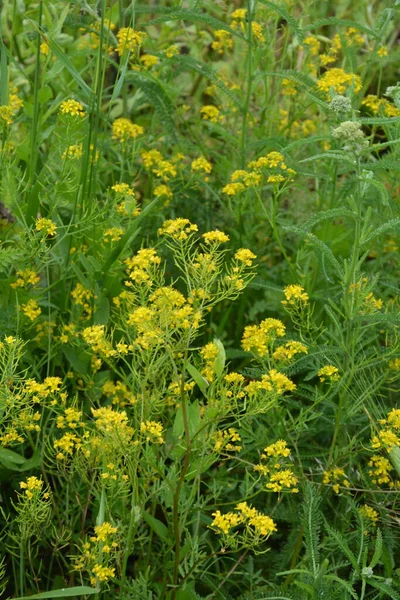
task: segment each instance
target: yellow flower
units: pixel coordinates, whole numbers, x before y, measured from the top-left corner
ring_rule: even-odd
[[[145,68],[149,69],[153,66],[157,64],[158,64],[159,60],[157,56],[149,54],[144,54],[139,58],[140,62],[142,62],[145,67]]]
[[[225,50],[231,50],[233,47],[233,43],[232,36],[230,32],[225,30],[214,30],[214,36],[215,40],[211,44],[212,49],[216,51],[219,54],[223,54]]]
[[[138,46],[140,46],[146,36],[146,34],[142,32],[139,32],[130,27],[126,27],[120,29],[117,34],[118,44],[116,48],[116,51],[119,56],[123,55],[125,51],[134,52]]]
[[[280,320],[269,318],[264,320],[258,325],[246,326],[242,338],[242,346],[245,351],[253,352],[262,357],[268,353],[270,343],[276,339],[276,337],[283,337],[285,334],[285,325]]]
[[[175,240],[180,241],[186,240],[192,233],[198,231],[197,225],[193,224],[187,219],[181,218],[170,220],[166,220],[158,231],[158,234],[166,236],[171,237]]]
[[[25,315],[32,321],[34,321],[41,313],[41,309],[38,305],[36,301],[32,299],[30,299],[26,304],[22,305],[22,310]]]
[[[116,242],[120,240],[124,232],[123,228],[119,228],[113,227],[115,228],[110,228],[104,231],[104,241],[107,242],[111,240],[111,241]]]
[[[342,94],[351,87],[353,87],[356,93],[361,90],[362,86],[361,78],[358,75],[346,73],[343,69],[337,68],[333,68],[326,71],[317,82],[317,86],[319,90],[327,94],[329,98],[331,89],[338,94]]]
[[[362,516],[366,519],[370,521],[373,526],[375,526],[377,521],[379,517],[379,513],[374,509],[365,503],[363,506],[359,508],[359,511]]]
[[[179,54],[179,48],[175,45],[170,45],[164,52],[166,57],[170,59]]]
[[[130,139],[135,139],[144,133],[144,129],[142,126],[132,123],[129,119],[125,118],[118,118],[113,122],[112,127],[112,138],[122,143],[127,141]]]
[[[273,359],[280,361],[288,361],[292,359],[295,355],[301,353],[306,354],[308,353],[307,349],[305,345],[299,342],[295,341],[291,341],[283,345],[278,347],[273,353]]]
[[[204,171],[202,172],[209,174],[212,170],[212,164],[203,157],[200,157],[200,158],[193,160],[191,164],[191,169],[193,172]]]
[[[235,259],[240,262],[249,267],[251,267],[253,263],[253,261],[256,257],[256,255],[250,251],[251,250],[244,248],[240,248],[242,249],[237,250],[234,256]]]
[[[308,294],[305,292],[303,287],[297,284],[293,285],[285,286],[284,290],[285,300],[281,303],[286,306],[290,305],[295,306],[300,305],[304,305],[308,304],[309,298]]]
[[[220,122],[224,119],[223,118],[219,110],[216,106],[212,105],[208,105],[204,106],[200,109],[200,113],[202,117],[202,119],[212,121],[210,122],[216,123]]]
[[[380,58],[382,58],[388,56],[388,51],[386,47],[384,46],[382,46],[378,49],[377,54]]]
[[[338,381],[340,377],[338,368],[332,365],[326,365],[319,370],[317,374],[320,378],[320,381],[323,382],[328,379],[332,381]]]
[[[204,239],[206,244],[210,245],[211,244],[219,244],[224,243],[229,241],[229,236],[228,236],[224,233],[218,230],[214,230],[214,231],[207,232],[203,234],[202,233],[203,240]]]
[[[161,424],[154,421],[146,421],[141,423],[140,428],[141,433],[145,434],[147,441],[153,441],[156,443],[161,444],[164,442],[163,435],[163,428]]]
[[[6,125],[11,125],[13,122],[13,112],[14,114],[13,108],[9,105],[1,105],[0,108],[0,121],[4,121]]]
[[[50,219],[42,218],[38,218],[35,222],[35,227],[36,231],[40,232],[43,231],[47,236],[51,237],[55,236],[57,227],[55,223]]]
[[[126,183],[118,183],[120,184],[116,184],[111,187],[112,190],[119,194],[130,196],[135,196],[134,190]]]
[[[60,110],[61,114],[66,115],[84,117],[85,113],[83,105],[79,102],[70,98],[69,100],[63,101],[60,106]]]

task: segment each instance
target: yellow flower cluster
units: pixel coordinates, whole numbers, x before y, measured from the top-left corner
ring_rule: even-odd
[[[113,228],[109,228],[104,231],[104,236],[103,238],[106,243],[110,241],[115,242],[117,242],[122,238],[124,231],[122,228],[114,227]]]
[[[320,91],[324,93],[331,99],[331,91],[341,94],[345,93],[350,88],[354,89],[355,94],[362,89],[362,83],[361,79],[358,75],[347,73],[342,68],[333,68],[328,70],[321,76],[317,82],[317,86]]]
[[[272,392],[281,395],[286,392],[294,391],[296,389],[296,385],[285,375],[283,373],[279,373],[276,369],[273,369],[268,372],[270,373],[262,375],[262,376],[260,381],[252,381],[246,386],[245,391],[250,395],[256,394],[259,391],[263,391]]]
[[[134,190],[126,183],[120,183],[112,186],[111,189],[117,193],[118,194],[120,194],[130,196],[135,196]]]
[[[390,488],[396,487],[395,483],[391,480],[390,472],[393,471],[393,467],[388,459],[379,455],[373,455],[368,463],[369,468],[370,466],[369,475],[373,483],[376,485],[388,484]]]
[[[75,428],[84,426],[84,424],[81,420],[82,415],[81,411],[72,407],[70,407],[65,409],[64,414],[57,417],[57,428],[61,429],[70,428],[75,429]]]
[[[211,515],[215,517],[210,526],[212,528],[226,536],[230,536],[230,530],[240,525],[244,525],[251,533],[257,537],[262,537],[266,538],[273,533],[277,531],[276,525],[270,517],[261,513],[247,504],[246,502],[240,502],[235,508],[236,513],[230,512],[222,515],[219,509]]]
[[[36,231],[40,232],[44,232],[44,234],[50,237],[51,237],[55,236],[57,227],[55,223],[50,219],[44,218],[38,218],[35,222],[35,227]]]
[[[85,328],[82,333],[82,336],[84,340],[91,348],[94,352],[99,354],[107,358],[114,357],[117,353],[112,347],[111,343],[106,339],[105,332],[105,325],[93,325],[93,326]]]
[[[24,490],[24,494],[27,498],[32,499],[35,494],[42,491],[43,485],[43,481],[34,476],[32,476],[27,478],[26,482],[20,482],[20,488]]]
[[[207,174],[210,174],[212,170],[212,164],[207,160],[203,157],[200,157],[194,160],[193,160],[191,164],[191,168],[192,172],[203,172]]]
[[[144,133],[144,129],[142,126],[135,124],[128,118],[121,117],[115,120],[112,125],[112,138],[116,140],[121,143],[126,142],[131,139],[135,139]]]
[[[279,320],[271,318],[267,318],[260,323],[260,325],[254,325],[245,327],[242,339],[242,346],[245,351],[252,352],[262,357],[268,354],[271,345],[277,337],[284,337],[286,329],[284,324]]]
[[[241,441],[241,437],[235,428],[229,428],[226,430],[218,430],[214,433],[213,438],[214,445],[213,450],[218,453],[225,452],[239,452],[242,448],[242,446],[235,443]]]
[[[290,457],[290,451],[285,440],[278,440],[278,441],[266,447],[260,458],[262,462],[254,466],[254,470],[261,473],[264,476],[269,478],[266,484],[266,489],[278,493],[282,491],[289,491],[296,494],[299,491],[297,487],[298,479],[291,469],[290,464],[286,464],[283,459]]]
[[[220,111],[216,106],[212,105],[205,105],[200,109],[200,113],[201,115],[203,120],[207,120],[213,123],[219,123],[223,121],[223,117]]]
[[[266,155],[249,162],[247,166],[249,170],[239,170],[235,171],[231,174],[230,181],[222,190],[223,193],[232,196],[244,191],[246,188],[257,187],[264,181],[267,183],[282,183],[292,179],[296,172],[286,165],[284,157],[280,152],[272,151]]]
[[[298,354],[308,354],[308,351],[305,345],[297,341],[290,341],[285,344],[276,348],[276,349],[273,353],[273,357],[276,361],[283,362],[287,362],[291,360],[295,356]]]
[[[400,108],[396,107],[390,102],[386,99],[382,98],[378,98],[378,96],[369,94],[362,100],[361,104],[366,107],[375,115],[379,114],[386,117],[395,117],[400,116]]]
[[[164,159],[161,153],[157,150],[154,149],[149,151],[142,151],[141,155],[145,168],[150,171],[155,175],[160,178],[165,182],[168,182],[171,178],[175,178],[177,175],[177,170],[174,164],[170,161]]]
[[[176,241],[183,241],[189,238],[189,236],[198,231],[197,225],[191,223],[188,219],[182,218],[179,218],[171,220],[166,220],[158,231],[159,235],[170,237]]]
[[[374,526],[375,526],[377,522],[379,517],[379,513],[374,509],[365,503],[359,510],[359,513],[366,519]]]
[[[256,257],[256,255],[248,249],[246,248],[242,248],[238,250],[237,250],[234,256],[234,257],[238,262],[242,263],[247,266],[250,267],[253,265],[253,261]]]
[[[40,279],[39,275],[33,270],[28,268],[24,270],[17,270],[17,278],[15,282],[10,285],[14,288],[20,287],[24,288],[30,285],[34,286],[39,283]]]
[[[384,427],[379,431],[378,435],[373,436],[371,443],[372,449],[379,449],[384,448],[389,452],[396,446],[400,447],[400,440],[399,436],[400,432],[400,409],[392,409],[388,414],[386,419],[381,419],[380,424]]]
[[[200,352],[204,361],[205,361],[205,365],[201,372],[204,377],[211,383],[215,377],[215,362],[218,355],[219,350],[217,344],[214,342],[210,342],[203,347]]]
[[[62,155],[62,159],[64,160],[71,159],[79,159],[82,157],[83,153],[83,149],[82,144],[72,144],[74,145],[69,145],[65,150]]]
[[[42,399],[46,399],[50,396],[54,394],[59,392],[62,384],[62,379],[59,377],[48,377],[44,379],[43,383],[38,382],[33,379],[26,380],[24,388],[24,392],[28,394],[33,394],[33,399],[39,403]]]
[[[344,470],[338,467],[334,467],[332,470],[324,471],[323,476],[323,484],[328,485],[332,485],[332,488],[336,494],[339,494],[342,485],[346,488],[350,488],[350,483],[345,474]]]
[[[14,111],[11,105],[0,105],[0,122],[2,121],[7,125],[11,125],[13,122],[13,117]]]
[[[63,101],[60,106],[60,110],[61,114],[75,117],[76,116],[81,117],[81,118],[85,116],[84,106],[79,102],[73,99],[68,99],[70,100]]]
[[[230,32],[225,30],[214,30],[214,40],[211,45],[212,49],[218,53],[222,55],[225,51],[233,49],[233,43],[232,36]]]
[[[125,51],[134,52],[137,47],[141,45],[147,34],[137,31],[130,27],[124,27],[119,30],[117,34],[118,43],[116,47],[116,51],[119,56],[123,55]]]
[[[92,413],[95,420],[96,429],[105,435],[115,437],[119,444],[124,446],[131,441],[134,431],[129,425],[128,417],[125,411],[116,411],[109,407],[102,407],[98,409],[92,409]]]
[[[95,297],[93,293],[78,282],[73,290],[72,289],[71,296],[74,303],[79,306],[82,306],[85,318],[89,318],[92,313],[92,302]]]
[[[142,248],[132,257],[126,259],[125,262],[129,279],[136,284],[145,284],[150,288],[157,268],[161,264],[161,259],[154,248]],[[125,285],[132,285],[129,281]]]
[[[102,392],[107,398],[111,398],[113,404],[117,404],[118,406],[123,407],[128,404],[132,405],[136,403],[137,400],[135,395],[130,391],[127,385],[119,381],[116,382],[108,381],[103,384],[102,388]]]
[[[141,423],[140,428],[141,433],[145,435],[146,440],[149,441],[160,444],[164,443],[163,434],[163,429],[162,424],[154,421],[147,420]]]
[[[296,307],[303,306],[307,305],[309,301],[309,295],[305,292],[303,287],[297,284],[285,286],[284,291],[285,300],[281,301],[284,306],[291,306]]]
[[[203,234],[202,235],[203,240],[204,238],[206,244],[211,245],[218,245],[229,241],[230,237],[221,231],[217,230],[213,231],[207,232]]]
[[[320,378],[320,381],[323,382],[327,380],[330,380],[331,382],[338,381],[340,377],[338,368],[332,365],[326,365],[319,370],[317,374]]]
[[[158,64],[159,60],[157,56],[150,54],[145,54],[141,55],[139,60],[143,63],[144,67],[147,69],[149,69],[157,64]]]
[[[232,20],[230,25],[234,29],[241,29],[242,32],[245,32],[247,28],[246,21],[247,13],[247,9],[236,9],[231,16]],[[253,20],[251,24],[252,35],[257,42],[264,43],[266,40],[261,25],[257,22]]]
[[[41,309],[38,305],[38,304],[34,299],[30,299],[27,303],[22,305],[21,309],[25,315],[26,316],[32,321],[33,321],[42,313]]]

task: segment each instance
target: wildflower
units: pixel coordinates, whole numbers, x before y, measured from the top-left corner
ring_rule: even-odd
[[[244,248],[240,248],[242,249],[237,250],[234,256],[234,257],[237,261],[242,263],[247,266],[250,267],[253,265],[253,261],[256,257],[256,255],[250,251],[251,250]]]
[[[252,21],[251,27],[252,31],[252,36],[253,34],[254,39],[260,43],[265,43],[266,39],[264,35],[263,34],[263,30],[261,25],[257,22],[256,21]]]
[[[236,444],[236,442],[240,442],[241,438],[237,430],[233,428],[229,428],[228,430],[221,431],[217,430],[213,436],[214,448],[213,448],[215,452],[239,452],[242,448],[242,446]]]
[[[102,355],[107,358],[112,357],[116,355],[116,351],[112,347],[110,343],[106,340],[105,335],[105,325],[93,325],[93,326],[85,328],[82,333],[82,336],[85,342],[91,347],[93,351]]]
[[[334,381],[338,381],[340,377],[338,368],[332,365],[326,365],[319,370],[317,374],[320,378],[320,381],[323,382],[327,380],[334,382]]]
[[[218,345],[214,342],[210,342],[203,347],[200,352],[205,362],[205,366],[202,371],[202,375],[210,382],[214,381],[215,375],[215,362],[218,356],[219,352]]]
[[[119,228],[113,227],[115,228],[110,228],[105,230],[104,235],[104,241],[107,242],[111,240],[111,241],[116,242],[120,240],[124,232],[123,228]]]
[[[64,160],[71,159],[79,159],[83,156],[83,151],[82,144],[72,144],[74,145],[69,145],[64,151],[62,155],[62,159]]]
[[[355,93],[361,90],[362,86],[361,78],[358,75],[346,73],[343,69],[337,68],[333,68],[326,71],[317,82],[318,89],[330,96],[332,90],[338,94],[342,94],[347,90],[352,87]]]
[[[191,164],[191,169],[193,172],[197,172],[202,171],[207,174],[211,173],[212,169],[212,164],[203,157],[200,157],[200,158],[193,160]]]
[[[117,34],[118,43],[116,49],[117,55],[122,56],[125,51],[134,52],[137,47],[141,45],[146,35],[145,33],[137,31],[130,27],[124,27],[119,30]]]
[[[380,46],[380,47],[377,51],[377,55],[381,58],[388,56],[388,51],[386,47],[384,46]]]
[[[298,91],[296,85],[292,80],[286,78],[282,80],[282,95],[287,96],[294,96],[298,94]]]
[[[387,117],[395,117],[400,115],[400,108],[395,106],[385,98],[379,98],[375,95],[368,94],[363,100],[361,104],[369,109],[373,115],[381,114]]]
[[[269,481],[266,485],[266,488],[274,492],[280,492],[286,488],[287,489],[294,488],[290,491],[294,492],[298,492],[298,489],[294,486],[296,486],[298,482],[298,478],[294,475],[291,469],[281,469],[271,475]]]
[[[161,424],[154,421],[146,421],[141,423],[140,428],[141,433],[145,434],[147,441],[152,441],[161,445],[164,441],[163,436],[163,428]]]
[[[233,43],[232,36],[230,32],[225,30],[214,30],[214,40],[211,45],[212,49],[219,54],[223,54],[227,50],[231,50],[233,47]]]
[[[286,457],[290,456],[290,451],[285,440],[279,440],[263,449],[267,457],[280,457],[278,456]]]
[[[118,194],[120,194],[130,196],[135,196],[134,190],[126,183],[120,183],[112,186],[111,189],[117,193]]]
[[[121,117],[115,120],[112,125],[112,138],[122,143],[127,141],[130,139],[135,139],[144,133],[144,128],[141,126],[133,123],[129,119]]]
[[[291,341],[283,345],[278,347],[273,353],[273,359],[280,361],[290,361],[295,355],[300,353],[304,354],[308,353],[307,349],[305,345],[299,342],[295,341]]]
[[[38,218],[35,222],[35,227],[36,231],[40,232],[43,231],[47,236],[51,237],[55,236],[57,227],[55,223],[50,219],[42,218]]]
[[[165,55],[168,59],[172,58],[177,55],[179,54],[179,48],[175,45],[171,45],[164,51]]]
[[[278,337],[283,337],[285,334],[285,325],[280,320],[269,318],[262,321],[260,325],[246,326],[242,338],[242,346],[245,351],[253,352],[262,357],[268,353],[268,346]]]
[[[63,101],[60,106],[60,110],[61,114],[65,115],[83,117],[85,116],[84,106],[79,102],[70,98],[69,100]]]
[[[348,98],[339,94],[334,96],[329,105],[329,109],[333,112],[340,118],[345,116],[350,113],[352,109],[351,100]]]
[[[228,183],[222,190],[222,192],[230,196],[234,196],[241,192],[245,190],[245,186],[241,183]]]
[[[36,301],[32,299],[30,299],[26,304],[22,305],[22,310],[25,315],[32,321],[34,321],[41,313],[42,312]]]
[[[114,535],[117,531],[117,527],[112,526],[109,522],[105,522],[102,524],[97,526],[96,525],[94,529],[96,536],[96,541],[106,542],[108,537]]]
[[[299,306],[297,305],[303,306],[307,305],[309,301],[309,297],[302,286],[297,284],[293,285],[285,286],[284,290],[285,300],[281,302],[285,306]]]
[[[205,241],[205,243],[209,245],[214,244],[219,244],[224,243],[229,241],[229,236],[228,236],[224,233],[218,230],[214,230],[214,231],[207,232],[203,234],[202,235],[202,236]]]
[[[379,513],[374,509],[365,503],[363,506],[359,508],[359,513],[373,525],[371,526],[375,526],[377,521],[379,517]]]
[[[101,581],[99,582],[104,582],[111,578],[115,576],[115,568],[106,567],[99,564],[95,564],[93,567],[92,572],[94,573],[95,577],[91,579],[91,581],[92,585],[96,585],[96,580]]]
[[[44,55],[45,56],[49,55],[50,51],[50,48],[47,42],[42,42],[40,45],[40,53]]]
[[[272,533],[277,531],[276,525],[272,519],[268,516],[261,513],[252,507],[248,506],[246,502],[240,502],[235,508],[235,510],[239,511],[244,521],[247,521],[247,524],[253,527],[256,533],[262,536],[268,536]]]
[[[317,56],[320,50],[321,44],[319,40],[314,36],[309,36],[304,39],[303,44],[307,46],[309,49],[311,55],[313,56]]]
[[[89,290],[85,288],[82,284],[78,282],[75,287],[71,292],[71,296],[75,304],[82,307],[86,317],[90,317],[92,313],[92,301],[94,298],[94,294]]]
[[[215,518],[210,525],[210,527],[216,529],[218,533],[220,532],[226,535],[228,535],[231,529],[235,527],[240,524],[242,520],[241,516],[235,513],[231,512],[222,515],[220,511],[218,510],[211,515]]]
[[[181,218],[170,220],[166,220],[158,231],[158,235],[164,235],[173,239],[177,241],[183,241],[187,239],[194,232],[198,231],[197,225],[193,224],[187,219]]]
[[[333,468],[332,470],[324,471],[323,476],[323,484],[327,485],[332,484],[332,488],[336,494],[339,494],[342,485],[347,488],[350,487],[350,483],[347,478],[343,469],[338,467]]]
[[[24,481],[20,482],[20,488],[24,490],[24,494],[30,499],[35,495],[35,492],[41,492],[43,485],[43,481],[34,476],[32,476],[27,478],[26,482]]]
[[[223,118],[219,110],[216,106],[212,105],[206,105],[201,108],[200,111],[203,120],[208,120],[214,123],[216,123],[221,122]]]
[[[155,65],[158,64],[159,60],[157,56],[149,54],[143,54],[139,59],[143,64],[146,69],[149,69]]]
[[[369,474],[374,484],[382,485],[382,484],[388,483],[390,488],[395,486],[391,480],[390,473],[393,469],[393,467],[387,458],[377,455],[373,455],[367,465],[372,468],[369,470]]]
[[[11,125],[13,122],[13,115],[14,111],[10,105],[1,105],[0,108],[0,124],[2,120],[6,125]]]
[[[174,178],[177,174],[177,170],[175,166],[169,161],[165,160],[161,160],[153,167],[152,171],[156,176],[161,178],[168,182],[171,177]]]
[[[24,270],[17,270],[17,278],[15,282],[10,285],[14,288],[20,287],[24,288],[30,285],[34,286],[39,283],[40,279],[39,275],[33,270],[28,268]]]

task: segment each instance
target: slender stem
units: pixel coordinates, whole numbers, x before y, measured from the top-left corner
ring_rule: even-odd
[[[241,139],[241,164],[242,170],[245,166],[246,161],[247,133],[247,127],[249,107],[252,89],[253,72],[252,74],[253,64],[252,58],[253,50],[252,16],[253,4],[252,0],[248,0],[248,9],[247,13],[248,17],[248,41],[247,64],[247,87],[243,111]]]

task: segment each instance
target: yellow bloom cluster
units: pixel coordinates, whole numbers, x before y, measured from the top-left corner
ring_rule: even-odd
[[[189,236],[198,231],[197,225],[191,223],[188,219],[182,218],[179,218],[171,220],[166,220],[158,231],[159,235],[163,235],[167,237],[171,237],[174,241],[182,241],[187,240]]]
[[[252,352],[262,357],[268,354],[269,348],[277,337],[284,337],[286,329],[284,324],[279,320],[271,318],[267,318],[258,325],[254,325],[245,327],[242,339],[242,346],[245,351]]]
[[[215,375],[215,362],[218,355],[219,350],[217,344],[214,342],[210,342],[203,347],[200,352],[204,361],[205,361],[205,365],[201,372],[204,377],[210,382],[214,381]]]
[[[235,443],[241,441],[241,437],[235,428],[229,428],[226,430],[218,430],[214,433],[213,438],[214,445],[213,450],[218,453],[225,452],[239,452],[242,448],[242,446]]]
[[[235,171],[231,174],[230,181],[221,191],[228,195],[233,196],[243,191],[247,188],[256,187],[260,185],[264,179],[268,183],[282,183],[292,179],[296,172],[286,165],[284,157],[280,152],[272,151],[266,155],[249,162],[247,166],[249,170],[242,169]]]
[[[90,317],[92,313],[92,307],[91,303],[95,296],[92,292],[84,287],[81,283],[77,283],[74,289],[72,290],[71,295],[74,303],[79,306],[82,306],[85,314],[86,318]]]
[[[317,374],[320,378],[320,381],[323,382],[327,380],[334,382],[334,381],[338,381],[340,377],[338,368],[332,365],[326,365],[319,370]]]
[[[126,142],[131,139],[135,139],[144,133],[144,129],[142,126],[135,124],[128,118],[121,117],[115,120],[112,125],[112,138],[116,140],[121,143]]]
[[[114,191],[118,194],[120,194],[130,196],[135,196],[134,190],[126,183],[120,183],[112,186],[111,189]]]
[[[41,313],[42,312],[36,301],[34,299],[30,299],[27,303],[22,305],[21,309],[25,315],[26,316],[32,321],[34,321]]]
[[[230,237],[221,231],[217,230],[214,231],[207,232],[203,234],[202,233],[202,237],[205,241],[205,243],[209,245],[214,244],[218,245],[229,241]]]
[[[277,348],[273,353],[273,357],[276,361],[285,362],[291,361],[293,357],[298,354],[308,354],[308,351],[305,345],[297,341],[290,341],[285,344]]]
[[[290,457],[290,451],[285,440],[278,440],[278,441],[266,447],[260,457],[261,462],[254,466],[254,470],[260,473],[269,479],[265,485],[266,489],[278,493],[282,491],[289,491],[296,494],[299,491],[297,487],[298,479],[292,470],[289,463],[287,464],[283,459]]]
[[[144,283],[151,288],[153,278],[154,278],[156,269],[161,264],[161,259],[154,248],[142,248],[132,257],[126,259],[125,262],[129,279],[136,284]],[[126,285],[132,285],[129,281]]]
[[[119,381],[116,382],[108,381],[103,384],[102,388],[102,392],[107,398],[111,398],[113,404],[117,404],[118,406],[122,407],[128,404],[132,405],[136,403],[137,400],[135,395],[130,391],[127,385]]]
[[[157,56],[150,54],[145,54],[141,55],[139,60],[143,63],[144,67],[147,69],[149,69],[157,64],[158,64],[159,60]]]
[[[345,474],[344,470],[338,467],[334,467],[332,470],[324,471],[323,476],[323,484],[328,485],[332,485],[332,488],[336,494],[339,494],[342,485],[346,488],[350,487],[350,483]]]
[[[256,394],[259,391],[273,392],[280,395],[286,392],[293,391],[296,389],[296,385],[285,375],[283,373],[279,373],[276,369],[273,369],[268,372],[270,373],[262,375],[262,376],[260,381],[252,381],[246,386],[245,391],[250,395]]]
[[[95,420],[95,425],[98,431],[106,435],[114,437],[118,440],[119,444],[126,445],[131,441],[134,431],[129,425],[128,417],[125,411],[116,411],[109,407],[102,407],[98,409],[92,409],[92,413]]]
[[[11,125],[13,122],[13,118],[14,111],[11,105],[0,105],[0,122],[2,121],[7,125]]]
[[[238,250],[237,250],[234,256],[234,257],[238,262],[242,263],[247,266],[250,267],[253,265],[253,261],[256,257],[256,255],[248,249],[246,248],[242,248]]]
[[[54,394],[59,392],[60,388],[62,384],[62,379],[58,377],[48,377],[44,379],[43,383],[36,382],[34,379],[30,379],[26,380],[24,388],[24,392],[28,394],[34,394],[33,399],[39,403],[41,399],[45,399]]]
[[[191,170],[194,172],[201,172],[201,171],[207,174],[210,174],[212,170],[212,164],[207,160],[203,157],[200,157],[192,161],[191,166]]]
[[[229,536],[231,530],[239,525],[243,525],[258,537],[268,537],[272,533],[277,531],[276,525],[270,517],[261,513],[247,504],[246,502],[241,502],[235,507],[236,513],[230,512],[223,515],[218,509],[213,515],[214,519],[210,526],[212,528],[226,536]]]
[[[55,223],[50,219],[42,218],[38,218],[35,222],[35,227],[36,231],[40,232],[43,231],[45,235],[51,237],[55,236],[57,227]]]
[[[103,238],[106,243],[110,241],[115,242],[117,242],[122,238],[124,231],[122,228],[114,227],[112,228],[106,229],[104,232],[104,236]]]
[[[386,117],[395,117],[400,116],[400,108],[396,107],[390,102],[386,99],[382,98],[378,98],[378,96],[369,94],[362,100],[361,104],[366,107],[375,115],[379,114]]]
[[[390,472],[393,471],[393,467],[388,459],[379,455],[373,455],[368,463],[370,469],[368,472],[370,477],[372,481],[375,485],[379,485],[388,484],[389,488],[393,489],[398,487],[398,482],[394,483],[390,475]]]
[[[39,283],[40,279],[39,275],[33,270],[28,268],[24,270],[17,270],[17,278],[15,282],[10,285],[14,288],[21,287],[27,287],[30,285],[34,286]]]
[[[379,513],[374,509],[365,503],[359,510],[360,514],[366,519],[374,526],[375,526],[377,522],[379,517]]]
[[[145,435],[146,440],[149,441],[160,444],[164,443],[163,434],[163,429],[162,424],[154,421],[147,420],[141,423],[140,428],[141,433]]]
[[[212,49],[219,54],[223,54],[224,52],[233,48],[233,43],[232,36],[230,32],[225,30],[214,30],[214,40],[211,45]]]
[[[83,153],[83,149],[82,144],[72,144],[74,145],[69,145],[64,151],[62,155],[63,160],[72,159],[79,159],[82,157]]]
[[[372,449],[379,449],[384,448],[389,452],[396,446],[400,447],[400,409],[392,409],[388,414],[386,419],[381,419],[380,424],[384,427],[379,431],[378,435],[373,436],[371,443]]]
[[[303,45],[307,46],[310,52],[311,56],[318,56],[321,47],[321,43],[316,36],[307,36],[303,41]]]
[[[347,73],[342,68],[333,68],[328,70],[321,76],[317,82],[317,86],[320,91],[324,93],[330,98],[332,90],[338,94],[342,94],[349,89],[353,88],[355,93],[359,92],[362,87],[362,83],[361,79],[358,75]]]
[[[24,481],[20,482],[20,488],[24,490],[24,495],[30,499],[32,499],[35,494],[42,491],[43,485],[43,481],[34,476],[32,476],[27,478],[26,482]]]
[[[309,301],[309,295],[305,292],[303,287],[297,284],[292,285],[284,287],[284,292],[285,300],[281,301],[284,306],[288,306],[290,305],[296,307],[301,306],[305,306]]]
[[[247,13],[247,9],[236,9],[231,16],[232,20],[230,25],[234,29],[240,28],[244,33],[247,28],[246,21]],[[266,40],[263,34],[263,30],[260,24],[253,20],[251,24],[252,34],[255,40],[263,44]]]
[[[84,426],[84,424],[81,420],[82,415],[81,411],[72,407],[70,407],[65,409],[64,414],[57,417],[57,428],[64,429],[68,427],[74,429],[78,427]]]
[[[160,178],[165,182],[168,182],[171,178],[175,178],[177,175],[177,170],[174,164],[170,161],[164,159],[161,153],[157,150],[154,149],[149,151],[142,151],[141,155],[145,168],[150,171],[155,175]]]
[[[94,352],[99,354],[107,358],[115,356],[117,353],[112,347],[111,343],[106,339],[105,332],[105,325],[93,325],[93,326],[85,328],[82,333],[82,336],[84,340],[91,348]]]
[[[223,118],[223,117],[220,111],[216,106],[212,105],[205,105],[200,109],[200,113],[202,117],[203,120],[207,120],[213,123],[217,123],[222,122]]]
[[[141,45],[147,34],[137,31],[130,27],[124,27],[119,30],[117,34],[118,44],[116,48],[116,51],[119,56],[123,55],[125,51],[134,52],[137,47]]]
[[[60,106],[60,110],[61,114],[65,115],[83,117],[85,116],[84,106],[79,102],[73,99],[68,99],[70,100],[63,101]]]

